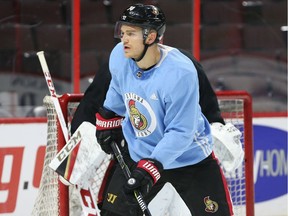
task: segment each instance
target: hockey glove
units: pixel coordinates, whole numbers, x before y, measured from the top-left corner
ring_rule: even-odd
[[[117,143],[120,147],[122,140],[124,140],[121,124],[123,117],[117,115],[113,112],[102,107],[100,107],[98,113],[96,113],[96,135],[97,141],[100,145],[103,151],[108,154],[112,154],[113,152],[112,147],[111,149],[111,144],[113,141]]]
[[[150,190],[155,183],[159,180],[161,176],[160,173],[162,172],[163,168],[162,164],[158,161],[157,160],[149,159],[145,158],[147,159],[142,159],[137,163],[137,167],[133,170],[130,177],[124,186],[124,192],[127,194],[131,194],[135,190],[137,190],[141,192],[144,197]]]

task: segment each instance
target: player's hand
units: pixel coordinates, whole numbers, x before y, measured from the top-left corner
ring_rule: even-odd
[[[162,170],[163,170],[163,166],[159,161],[151,159],[142,159],[137,163],[137,167],[133,170],[130,177],[124,186],[124,192],[127,194],[131,194],[136,190],[140,191],[144,196],[148,193],[154,184],[160,179]]]
[[[121,124],[123,117],[117,115],[113,112],[102,107],[100,107],[98,113],[96,113],[96,135],[97,141],[100,145],[103,151],[108,154],[112,154],[113,152],[112,147],[111,149],[111,144],[114,140],[118,145],[121,145],[122,140],[124,140]]]

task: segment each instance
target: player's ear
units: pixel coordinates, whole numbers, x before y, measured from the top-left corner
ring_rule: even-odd
[[[157,36],[157,32],[153,31],[151,31],[148,36],[146,40],[146,43],[149,45],[153,43],[155,42],[153,41],[155,41]]]

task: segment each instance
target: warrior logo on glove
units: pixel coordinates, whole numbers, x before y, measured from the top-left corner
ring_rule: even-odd
[[[124,139],[122,131],[121,122],[122,124],[123,117],[117,115],[113,112],[102,107],[99,108],[99,113],[96,113],[96,135],[97,141],[100,145],[103,151],[108,154],[113,154],[113,150],[112,150],[111,145],[112,141],[117,143],[117,145],[121,145],[122,140]]]
[[[96,120],[97,129],[100,130],[107,129],[105,130],[110,129],[117,128],[121,127],[122,118],[114,118],[107,120],[106,118],[104,121],[102,116],[98,113],[96,114],[97,122]]]
[[[140,160],[137,166],[138,168],[142,168],[143,169],[149,173],[151,174],[149,175],[153,178],[154,184],[159,180],[161,176],[160,173],[157,168],[152,161],[146,160]]]

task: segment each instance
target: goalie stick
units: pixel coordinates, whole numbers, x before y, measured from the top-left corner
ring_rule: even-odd
[[[60,123],[60,126],[66,142],[68,142],[68,130],[66,124],[61,108],[56,92],[52,79],[47,63],[45,58],[44,51],[38,51],[37,54],[47,85],[50,92],[51,97]],[[88,195],[93,198],[90,188],[87,190],[82,189],[76,186],[78,190],[80,198],[81,198],[81,202],[83,213],[87,216],[93,215],[89,211],[85,210],[87,209],[85,197]],[[65,179],[60,176],[60,181],[64,184],[69,185],[69,183]],[[97,209],[97,204],[94,203],[94,205]],[[97,216],[97,211],[94,215],[95,216]],[[84,197],[83,194],[87,194]],[[88,208],[90,207],[89,205]]]
[[[43,51],[40,51],[36,53],[40,62],[45,79],[53,101],[57,115],[58,116],[61,128],[66,142],[68,141],[68,132],[66,124],[61,109],[59,102],[54,85],[52,79]]]
[[[129,179],[131,174],[130,170],[129,169],[124,160],[120,150],[115,142],[112,142],[111,145],[112,149],[117,160],[126,178]],[[142,211],[145,216],[152,216],[145,201],[144,200],[142,195],[140,191],[134,190],[134,194],[137,201]]]

